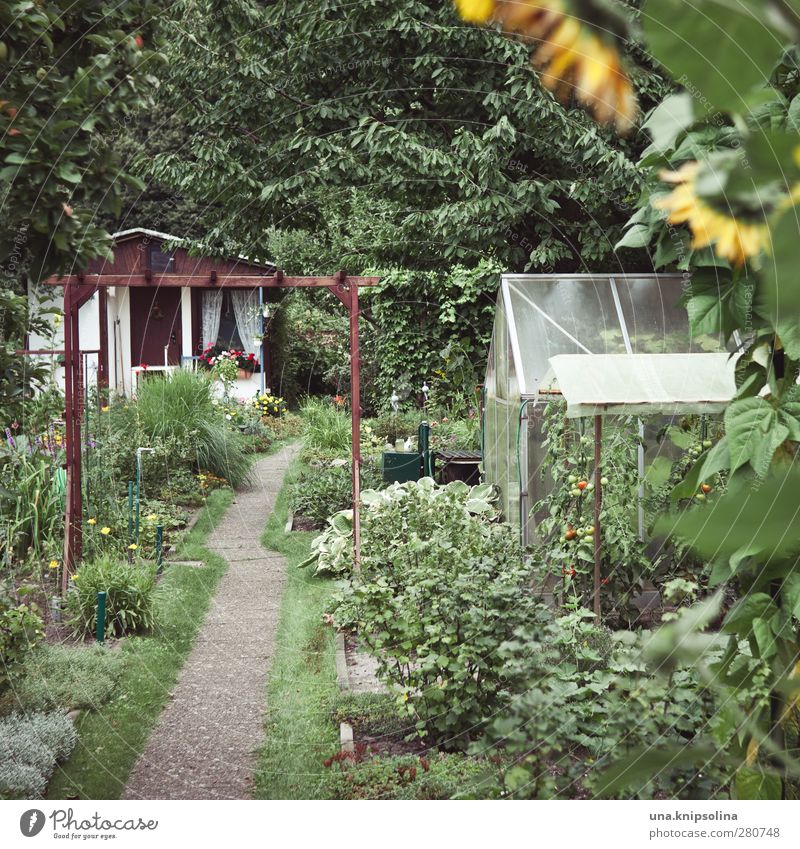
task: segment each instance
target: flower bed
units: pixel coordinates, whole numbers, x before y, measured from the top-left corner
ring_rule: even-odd
[[[233,371],[233,377],[236,377],[234,370],[251,374],[260,368],[260,363],[253,353],[246,353],[240,350],[228,349],[218,345],[213,345],[207,347],[199,357],[198,362],[201,368],[218,371],[224,374],[227,369]]]

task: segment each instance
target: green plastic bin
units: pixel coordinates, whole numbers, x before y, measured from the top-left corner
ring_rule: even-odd
[[[422,462],[421,455],[416,452],[407,452],[385,451],[382,456],[382,470],[384,480],[388,482],[396,482],[419,481],[422,471]]]

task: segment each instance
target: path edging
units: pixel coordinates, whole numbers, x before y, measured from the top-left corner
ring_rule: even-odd
[[[337,684],[341,692],[349,692],[351,688],[346,658],[344,633],[340,631],[336,633],[336,645],[335,660]],[[343,720],[340,724],[340,743],[341,751],[347,753],[355,752],[353,726]]]

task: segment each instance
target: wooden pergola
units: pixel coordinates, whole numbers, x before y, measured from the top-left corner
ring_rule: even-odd
[[[219,276],[217,272],[189,275],[145,270],[138,274],[90,273],[48,278],[47,285],[64,286],[65,441],[67,484],[66,494],[64,560],[62,592],[66,592],[76,562],[80,560],[82,549],[82,497],[81,424],[85,388],[83,384],[79,329],[79,309],[99,291],[103,298],[108,287],[224,288],[248,289],[305,287],[310,288],[328,288],[347,309],[349,314],[351,397],[353,520],[355,562],[357,566],[360,556],[360,468],[362,461],[360,447],[361,406],[360,402],[359,287],[377,285],[380,277],[349,276],[343,270],[331,277],[287,276],[280,269],[271,273],[227,274]]]

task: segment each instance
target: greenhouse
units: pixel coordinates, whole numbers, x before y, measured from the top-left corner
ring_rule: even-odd
[[[545,469],[542,422],[545,405],[556,397],[566,400],[568,418],[602,415],[634,416],[642,443],[638,450],[638,474],[643,480],[647,464],[669,448],[656,438],[672,421],[688,414],[720,414],[734,393],[734,364],[721,337],[691,335],[687,314],[680,302],[688,279],[679,274],[596,275],[504,275],[501,280],[484,389],[483,451],[485,479],[499,486],[503,512],[508,521],[519,526],[523,545],[533,541],[538,518],[532,508],[549,494],[551,483]],[[639,534],[644,535],[642,510],[639,506]]]

